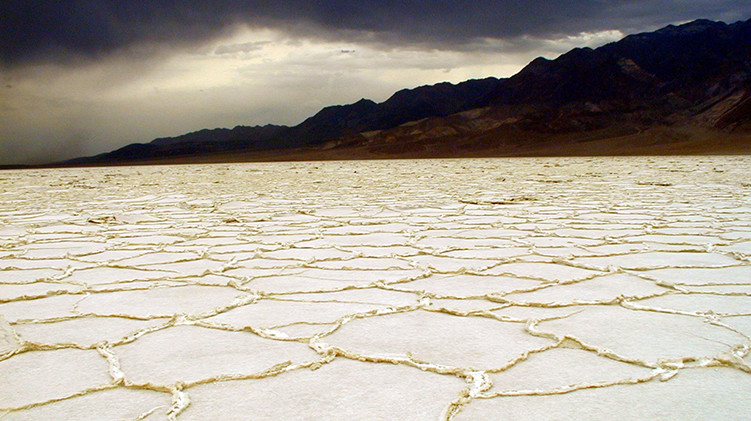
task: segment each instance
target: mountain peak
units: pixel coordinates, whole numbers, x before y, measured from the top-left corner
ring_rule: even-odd
[[[726,23],[718,21],[714,21],[706,19],[699,19],[692,21],[673,27],[679,30],[686,32],[698,32],[703,31],[709,29],[722,29],[728,26]]]

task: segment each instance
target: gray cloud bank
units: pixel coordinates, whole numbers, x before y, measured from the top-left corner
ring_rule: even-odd
[[[216,0],[64,0],[52,1],[0,0],[0,164],[47,162],[108,151],[135,142],[146,142],[156,137],[172,136],[203,128],[230,127],[239,124],[296,124],[326,105],[353,102],[365,96],[381,102],[398,89],[449,80],[455,82],[473,77],[508,76],[538,55],[553,57],[575,46],[598,46],[627,34],[700,18],[733,22],[751,17],[751,2],[734,0],[628,0],[624,1],[586,0],[515,1],[313,0],[264,1]]]
[[[31,61],[58,60],[80,57],[90,58],[144,44],[177,45],[198,42],[225,34],[235,24],[258,26],[283,26],[304,36],[345,37],[397,44],[416,43],[446,48],[463,44],[474,38],[510,38],[524,35],[545,36],[612,29],[629,32],[667,23],[701,17],[729,21],[747,18],[751,13],[751,4],[744,0],[695,0],[691,1],[659,0],[596,1],[592,0],[554,0],[548,1],[488,0],[462,1],[438,0],[421,1],[407,0],[310,0],[264,1],[146,0],[70,0],[49,1],[5,0],[0,5],[0,60],[7,67]]]

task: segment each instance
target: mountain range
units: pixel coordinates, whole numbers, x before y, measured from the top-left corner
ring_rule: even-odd
[[[457,84],[444,83],[402,90],[380,104],[364,98],[353,104],[327,107],[296,126],[238,126],[232,129],[207,129],[179,136],[132,144],[105,154],[66,161],[56,165],[104,165],[128,163],[205,162],[271,160],[400,158],[495,156],[680,154],[717,153],[751,153],[751,20],[728,24],[706,20],[698,20],[678,26],[671,25],[653,32],[636,34],[598,48],[576,48],[553,60],[538,57],[511,78],[470,80]]]

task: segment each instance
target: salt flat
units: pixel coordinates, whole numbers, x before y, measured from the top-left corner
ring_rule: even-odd
[[[0,172],[0,420],[54,419],[111,420],[300,419],[364,420],[587,419],[748,419],[751,405],[751,157],[638,157],[329,162],[133,167]]]

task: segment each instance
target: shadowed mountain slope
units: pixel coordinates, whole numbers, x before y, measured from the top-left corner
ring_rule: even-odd
[[[659,152],[661,143],[672,143],[666,151],[681,153],[676,137],[702,132],[693,138],[690,153],[712,152],[711,138],[730,133],[738,140],[737,153],[749,153],[745,134],[751,132],[751,20],[732,24],[701,20],[678,26],[668,26],[654,32],[631,35],[597,49],[577,48],[553,60],[538,57],[512,78],[471,80],[457,84],[444,83],[399,91],[382,104],[363,99],[353,104],[327,107],[295,127],[273,126],[204,130],[177,137],[158,139],[146,144],[133,144],[109,153],[67,161],[71,164],[118,163],[211,155],[219,162],[230,152],[251,160],[290,156],[308,156],[314,159],[353,157],[505,156],[517,154],[545,154],[545,150],[586,152],[587,148],[567,148],[565,144],[620,139],[612,147],[612,154],[629,154],[630,144],[622,139],[632,137],[633,151]],[[638,137],[641,133],[661,133],[648,138],[654,148],[645,150]],[[607,141],[600,148],[607,152]]]

